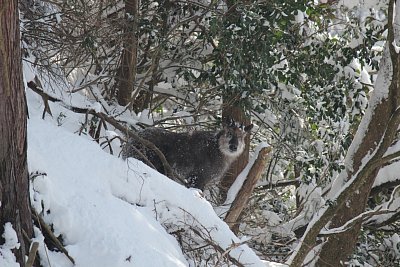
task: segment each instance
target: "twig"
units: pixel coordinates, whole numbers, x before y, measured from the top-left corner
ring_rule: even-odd
[[[68,93],[75,93],[79,91],[83,90],[93,84],[95,84],[100,80],[104,78],[109,78],[112,76],[98,76],[97,78],[86,83],[84,85],[77,88],[74,88],[68,91]]]
[[[139,149],[134,146],[132,146],[131,149],[133,149],[137,154],[140,158],[140,160],[143,160],[145,164],[146,164],[151,167],[151,168],[156,169],[156,168],[148,159],[140,150],[141,149]]]
[[[101,112],[96,112],[93,110],[89,110],[89,114],[95,115],[96,116],[104,120],[109,123],[117,129],[126,134],[131,138],[132,138],[143,144],[145,146],[149,148],[154,151],[162,162],[165,171],[167,176],[176,181],[180,183],[185,185],[186,181],[175,173],[172,168],[169,164],[164,155],[153,143],[147,140],[142,138],[135,133],[135,132],[128,129],[119,124],[114,118],[110,117],[105,114]]]
[[[203,241],[207,244],[206,245],[196,244],[201,246],[194,248],[190,248],[187,252],[205,248],[208,246],[210,246],[224,258],[234,264],[234,266],[244,267],[245,265],[241,263],[238,259],[230,255],[230,252],[236,248],[242,245],[242,243],[237,243],[232,241],[231,245],[225,249],[223,248],[215,241],[212,238],[211,232],[213,228],[209,229],[205,226],[195,217],[190,213],[184,209],[180,208],[183,212],[189,216],[191,220],[193,220],[190,224],[185,221],[183,223],[188,226],[189,230],[190,230]],[[179,230],[173,233],[179,232],[177,233],[185,232],[183,231]],[[213,266],[220,266],[220,264],[215,264],[214,262]],[[217,260],[220,262],[220,259]]]
[[[284,180],[275,182],[271,182],[267,184],[260,185],[255,188],[255,190],[259,190],[262,191],[275,188],[291,186],[295,186],[297,187],[299,186],[301,182],[299,179],[294,179],[296,180]]]
[[[237,266],[240,267],[244,267],[244,265],[238,261],[238,260],[228,254],[233,249],[239,246],[240,244],[233,243],[227,250],[225,250],[220,246],[212,240],[204,237],[201,232],[194,228],[195,227],[190,227],[190,228],[193,232],[194,233],[217,251],[224,257],[226,258]]]
[[[36,254],[39,247],[39,243],[37,242],[33,242],[32,247],[31,247],[27,261],[25,265],[25,267],[32,267],[35,260]]]

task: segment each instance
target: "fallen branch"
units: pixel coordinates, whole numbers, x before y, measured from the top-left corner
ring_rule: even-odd
[[[52,111],[51,113],[50,107],[48,101],[55,102],[61,102],[61,100],[55,98],[49,95],[39,88],[35,82],[31,81],[27,83],[28,87],[41,96],[45,106],[42,115],[42,119],[46,118],[45,117],[46,112],[47,113],[51,116],[52,116]],[[36,82],[39,83],[39,82],[37,79],[37,77],[35,77]]]
[[[268,157],[271,151],[271,147],[268,146],[261,149],[259,153],[257,158],[251,168],[240,190],[236,196],[224,220],[228,224],[232,231],[236,233],[238,229],[238,225],[237,222],[244,209],[247,204],[252,193],[253,192],[257,182],[261,176],[266,165]]]

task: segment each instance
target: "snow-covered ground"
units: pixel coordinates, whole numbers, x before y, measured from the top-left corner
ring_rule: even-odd
[[[38,173],[32,181],[30,191],[32,204],[47,224],[52,226],[55,234],[62,237],[63,243],[70,256],[75,260],[75,265],[61,252],[51,251],[45,247],[40,231],[35,229],[36,239],[40,244],[39,253],[42,265],[52,267],[66,267],[77,266],[81,267],[158,266],[204,266],[204,263],[193,262],[185,257],[175,237],[167,232],[165,226],[169,225],[171,229],[183,228],[188,225],[204,231],[222,250],[229,250],[229,255],[245,266],[279,266],[281,265],[261,261],[252,250],[232,233],[227,225],[218,217],[209,203],[198,190],[186,188],[174,182],[135,159],[123,160],[116,155],[111,155],[100,148],[99,144],[86,135],[78,135],[79,121],[83,122],[85,115],[77,115],[55,103],[49,103],[54,117],[48,115],[42,120],[44,104],[40,96],[26,88],[29,111],[28,130],[28,159],[29,171]],[[0,267],[7,263],[0,253]],[[25,73],[25,79],[29,80],[33,77],[31,73]],[[8,248],[0,247],[4,253]]]

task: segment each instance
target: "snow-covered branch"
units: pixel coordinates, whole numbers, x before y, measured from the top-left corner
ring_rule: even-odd
[[[327,236],[345,232],[351,229],[355,224],[362,223],[368,221],[371,217],[381,215],[383,214],[394,213],[393,211],[385,209],[386,210],[379,208],[374,210],[365,212],[361,214],[347,222],[342,226],[340,227],[327,230],[322,230],[319,235],[320,236]]]
[[[385,226],[399,219],[400,217],[400,185],[399,185],[394,188],[394,189],[389,200],[386,202],[378,206],[375,210],[380,209],[385,210],[383,209],[390,211],[390,214],[387,214],[383,216],[375,216],[375,215],[368,220],[367,225],[367,226],[371,227],[378,228]]]

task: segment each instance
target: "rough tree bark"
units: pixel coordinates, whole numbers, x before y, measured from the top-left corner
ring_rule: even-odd
[[[134,89],[134,84],[136,77],[137,53],[137,39],[136,32],[137,30],[138,2],[137,0],[125,0],[125,13],[126,23],[124,32],[123,49],[120,66],[117,75],[116,79],[117,83],[117,100],[120,105],[124,106],[130,103],[132,93]]]
[[[329,195],[331,200],[319,215],[314,218],[308,227],[298,247],[288,262],[293,266],[303,266],[305,257],[316,244],[316,239],[322,229],[330,222],[329,229],[337,228],[364,212],[370,191],[380,167],[384,164],[387,157],[385,153],[395,139],[400,120],[399,96],[400,84],[400,57],[393,44],[400,42],[399,17],[398,15],[393,22],[394,10],[394,0],[389,2],[388,21],[388,39],[380,65],[380,69],[374,91],[371,97],[369,106],[357,132],[352,144],[347,153],[346,160],[349,165],[335,182]],[[315,266],[340,266],[344,265],[348,257],[353,251],[357,241],[361,226],[363,220],[358,220],[352,227],[339,234],[332,234],[326,239],[318,256]]]
[[[7,1],[1,1],[0,8],[0,141],[0,199],[1,203],[0,214],[0,234],[4,231],[4,224],[10,222],[17,234],[18,240],[21,245],[14,253],[20,265],[24,266],[25,256],[29,247],[29,242],[22,237],[26,234],[28,238],[32,236],[32,225],[28,186],[29,186],[27,164],[27,111],[23,85],[20,44],[20,36],[18,16],[18,0],[9,0]],[[0,243],[5,242],[1,236]]]

